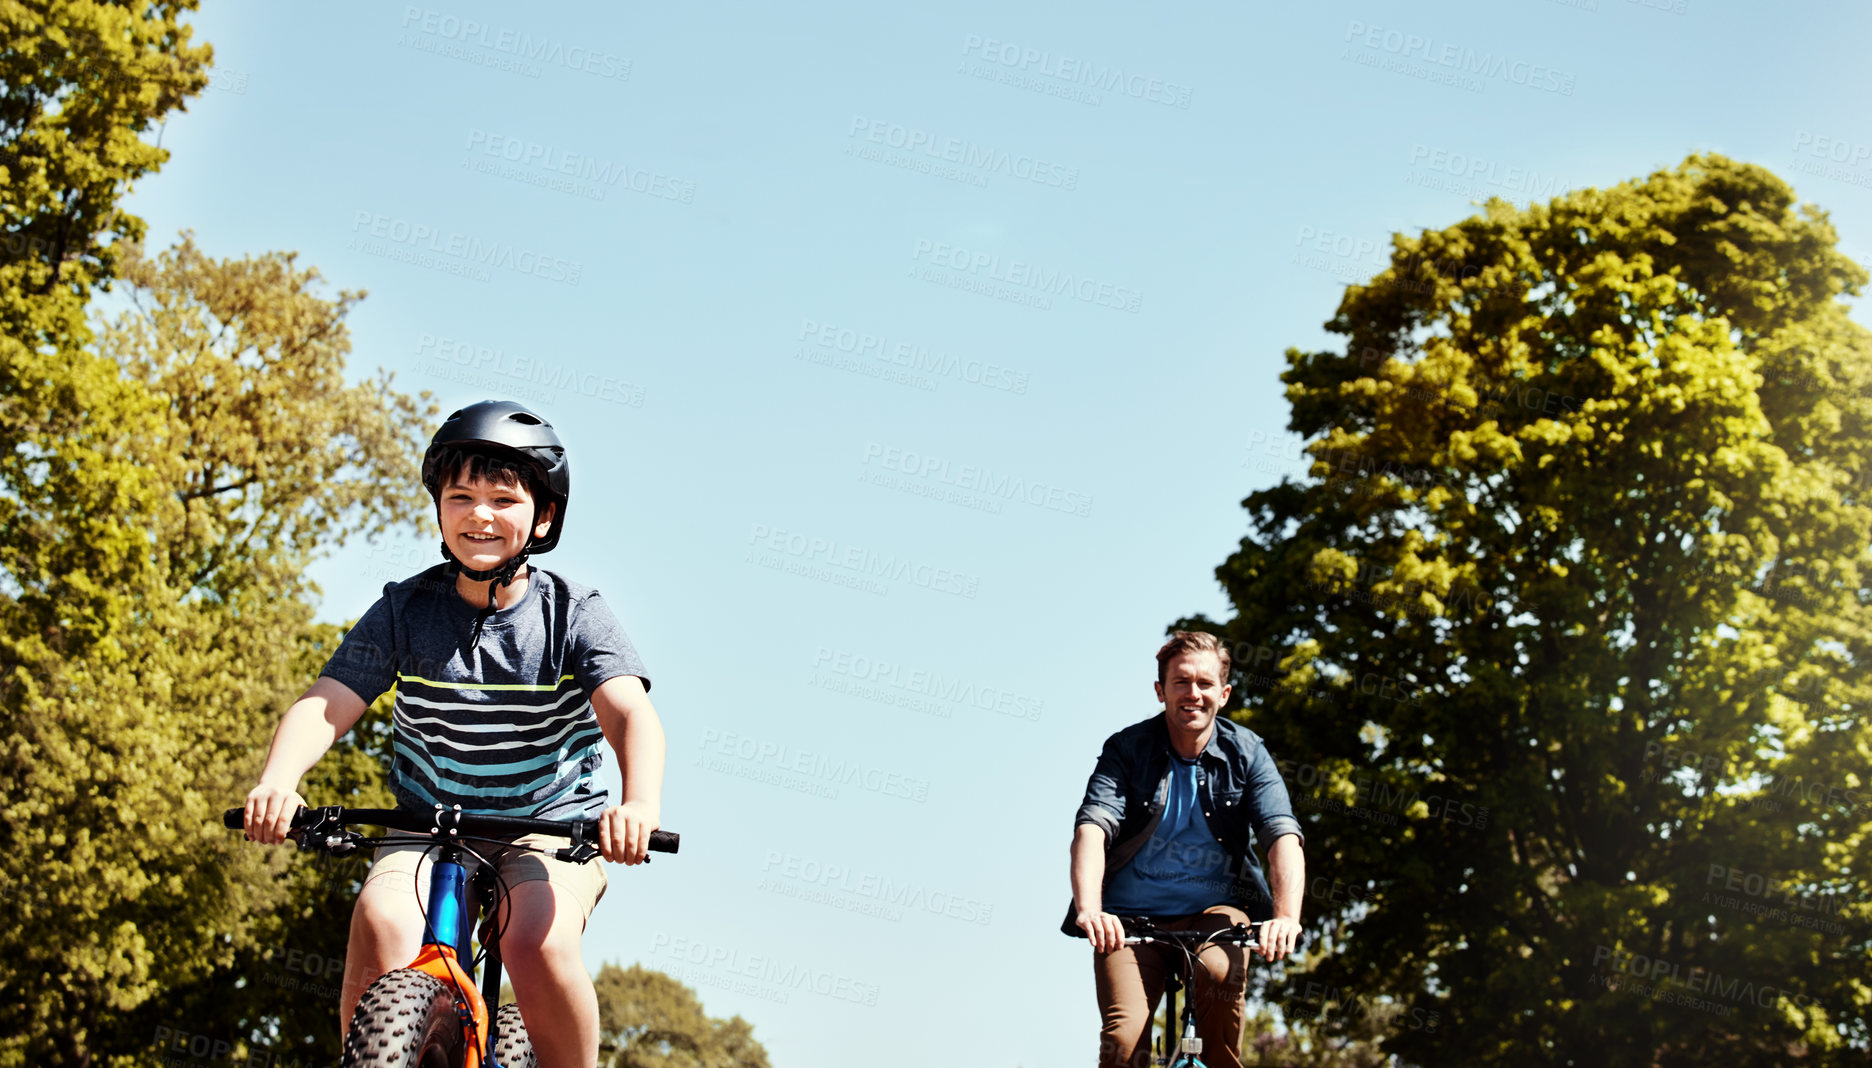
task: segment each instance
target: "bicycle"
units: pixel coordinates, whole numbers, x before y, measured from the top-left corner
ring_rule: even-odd
[[[583,864],[599,858],[597,823],[589,820],[555,821],[470,814],[438,807],[432,812],[326,806],[299,809],[292,821],[299,850],[347,857],[360,847],[430,842],[437,853],[431,867],[422,948],[409,965],[385,973],[372,983],[358,1003],[344,1044],[341,1066],[351,1068],[536,1068],[536,1060],[516,1004],[503,1005],[490,1016],[487,999],[498,1001],[502,973],[495,905],[505,889],[495,868],[476,852],[470,842],[543,852],[565,861]],[[573,845],[555,850],[513,845],[508,839],[529,833],[567,838]],[[651,833],[650,850],[674,854],[679,850],[680,835],[660,830]],[[407,833],[374,838],[349,830],[349,826],[378,826]],[[224,824],[235,831],[244,827],[244,809],[225,811]],[[471,880],[462,861],[467,854],[484,860]],[[481,912],[480,959],[472,953],[477,909]],[[478,988],[470,971],[478,963],[484,966]]]
[[[1120,917],[1127,931],[1124,941],[1126,945],[1157,944],[1179,950],[1183,969],[1167,977],[1164,995],[1164,1034],[1160,1045],[1156,1036],[1154,1016],[1146,1021],[1142,1043],[1152,1050],[1154,1063],[1172,1068],[1208,1068],[1201,1059],[1202,1040],[1195,1035],[1196,1026],[1193,999],[1196,962],[1203,950],[1211,946],[1236,945],[1252,951],[1260,946],[1260,929],[1266,921],[1254,921],[1211,932],[1158,929],[1143,917]],[[1170,1033],[1175,1027],[1177,996],[1182,990],[1183,1023],[1181,1037],[1173,1040]]]
[[[1183,1026],[1180,1038],[1172,1040],[1170,1033],[1175,1026],[1177,994],[1186,988],[1193,992],[1196,961],[1205,948],[1235,944],[1251,951],[1260,947],[1260,930],[1267,921],[1252,921],[1215,931],[1173,930],[1158,929],[1147,917],[1119,916],[1126,933],[1125,945],[1158,944],[1179,950],[1182,969],[1167,977],[1163,996],[1165,1031],[1161,1043],[1155,1032],[1155,1014],[1146,1020],[1142,1044],[1153,1052],[1152,1063],[1169,1068],[1207,1068],[1200,1056],[1203,1041],[1195,1035],[1195,1017],[1190,992],[1183,995]],[[1086,937],[1081,931],[1075,937]]]

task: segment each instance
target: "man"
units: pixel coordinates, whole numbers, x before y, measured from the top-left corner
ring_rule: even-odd
[[[1229,652],[1212,634],[1177,631],[1157,654],[1159,676],[1154,689],[1164,711],[1107,738],[1078,813],[1071,853],[1072,905],[1061,930],[1090,938],[1101,1014],[1100,1066],[1129,1067],[1145,1064],[1150,1050],[1137,1047],[1176,963],[1163,946],[1124,946],[1120,916],[1150,916],[1159,928],[1220,931],[1236,923],[1262,919],[1261,954],[1273,961],[1296,948],[1304,876],[1303,839],[1274,760],[1256,734],[1218,714],[1229,698]],[[1200,956],[1192,991],[1204,1060],[1215,1068],[1239,1068],[1248,962],[1238,947],[1211,947]],[[1251,845],[1250,834],[1266,849],[1272,892]]]

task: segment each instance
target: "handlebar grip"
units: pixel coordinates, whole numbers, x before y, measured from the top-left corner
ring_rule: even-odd
[[[231,808],[224,811],[223,821],[226,828],[232,830],[244,830],[244,808]],[[302,808],[294,813],[292,820],[292,827],[296,829],[304,825],[307,809]]]
[[[679,852],[680,838],[679,833],[662,830],[651,831],[648,847],[651,851],[675,854]]]

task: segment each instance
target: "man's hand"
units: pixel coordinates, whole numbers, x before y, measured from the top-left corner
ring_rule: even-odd
[[[601,854],[608,862],[635,865],[643,862],[647,856],[650,833],[659,827],[660,814],[657,806],[643,801],[632,801],[607,809],[599,819],[599,846]]]
[[[1285,957],[1293,952],[1297,945],[1302,928],[1296,919],[1275,918],[1267,921],[1261,926],[1259,951],[1264,958],[1270,961]]]
[[[1109,953],[1123,947],[1125,934],[1122,923],[1117,916],[1103,911],[1082,910],[1077,913],[1075,921],[1086,933],[1096,952]]]
[[[264,844],[276,845],[286,841],[293,816],[307,804],[295,790],[262,781],[249,793],[244,810],[244,828],[247,839]]]

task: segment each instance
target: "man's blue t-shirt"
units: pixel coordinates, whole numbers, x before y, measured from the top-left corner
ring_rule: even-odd
[[[1197,796],[1197,763],[1173,755],[1165,809],[1153,836],[1129,864],[1113,874],[1104,892],[1103,910],[1119,915],[1170,916],[1192,915],[1229,900],[1230,876],[1227,859],[1201,812]]]

